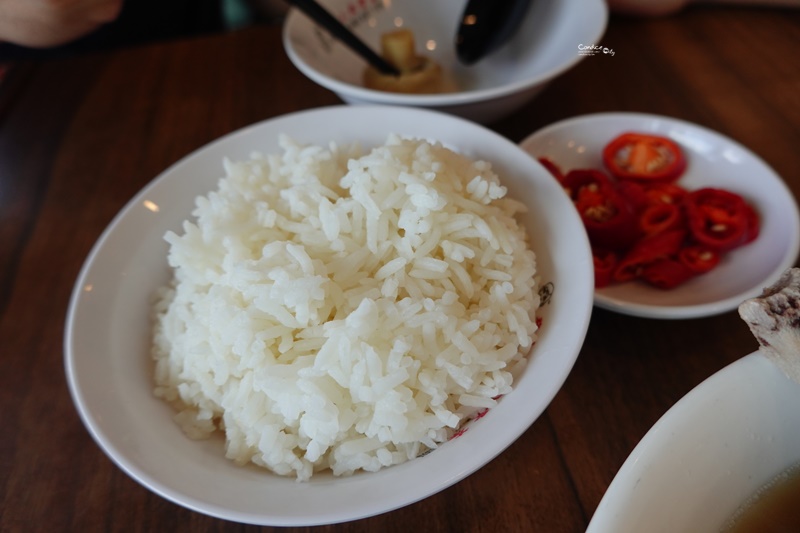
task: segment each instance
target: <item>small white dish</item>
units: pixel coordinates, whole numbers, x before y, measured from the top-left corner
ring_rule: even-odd
[[[774,283],[787,268],[793,266],[800,250],[800,217],[795,199],[783,180],[762,159],[734,140],[699,125],[663,116],[633,113],[601,113],[568,119],[546,127],[532,134],[522,141],[521,147],[534,157],[548,157],[565,171],[576,168],[603,168],[601,152],[604,146],[616,136],[629,130],[667,136],[681,145],[688,159],[687,170],[677,183],[691,190],[703,187],[719,187],[736,192],[752,203],[761,216],[761,233],[754,242],[726,254],[717,268],[674,289],[660,290],[639,282],[614,284],[595,291],[595,306],[634,316],[664,319],[685,319],[720,314],[736,308],[742,301],[760,294],[763,288]]]
[[[679,531],[719,532],[757,490],[800,461],[800,385],[791,380],[761,354],[755,352],[731,364],[699,385],[673,406],[648,432],[621,467],[593,515],[586,533],[670,533]]]
[[[396,2],[369,0],[355,2],[348,0],[319,0],[321,4],[374,50],[380,52],[380,36],[387,31],[403,27],[413,30],[419,53],[433,59],[452,75],[460,90],[445,94],[399,94],[364,88],[362,77],[366,62],[343,44],[333,38],[297,9],[291,9],[284,26],[283,45],[291,61],[308,78],[334,92],[346,103],[414,106],[440,110],[482,123],[498,120],[530,101],[551,81],[586,58],[585,46],[598,46],[607,24],[608,10],[604,0],[539,0],[532,3],[521,26],[511,40],[495,52],[472,66],[464,66],[457,59],[454,42],[466,2],[411,0]]]
[[[132,199],[105,230],[88,257],[77,280],[69,307],[65,335],[65,366],[71,394],[85,425],[104,452],[134,479],[161,496],[190,509],[236,522],[276,526],[306,526],[342,522],[381,513],[418,501],[463,479],[501,453],[539,417],[566,379],[582,346],[592,308],[592,264],[589,246],[580,221],[561,190],[540,166],[515,144],[490,130],[453,116],[419,109],[337,106],[278,117],[232,133],[194,152],[165,171]],[[172,419],[173,409],[154,396],[150,344],[150,297],[170,276],[164,232],[179,231],[183,220],[190,218],[196,197],[213,190],[223,173],[222,159],[246,160],[252,152],[278,153],[278,135],[283,133],[302,143],[360,143],[365,147],[384,144],[390,132],[436,140],[471,157],[490,161],[513,196],[530,206],[530,214],[522,219],[528,228],[543,282],[554,288],[550,301],[540,310],[543,324],[528,364],[510,392],[487,415],[472,423],[466,432],[421,458],[377,472],[337,478],[322,473],[303,483],[252,467],[238,467],[224,457],[223,440],[193,441],[186,437]]]

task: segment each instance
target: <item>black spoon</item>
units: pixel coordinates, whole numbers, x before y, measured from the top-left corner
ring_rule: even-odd
[[[456,37],[456,51],[458,59],[464,64],[471,65],[493,52],[504,44],[518,29],[523,20],[532,0],[469,0],[463,13]]]
[[[381,73],[389,75],[400,76],[399,70],[389,63],[370,48],[323,7],[314,0],[287,0],[288,3],[296,7],[342,42],[347,45]]]

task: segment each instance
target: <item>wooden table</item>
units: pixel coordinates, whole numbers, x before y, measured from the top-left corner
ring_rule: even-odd
[[[55,61],[17,65],[0,87],[0,531],[255,531],[255,527],[230,523],[186,510],[148,491],[111,463],[85,430],[70,399],[64,375],[62,342],[68,299],[80,267],[101,231],[132,195],[173,162],[219,136],[252,123],[297,110],[340,103],[336,96],[309,81],[291,65],[281,46],[280,28],[263,26],[221,35],[163,43]],[[427,499],[394,512],[341,525],[315,528],[320,531],[583,531],[620,466],[649,428],[682,396],[714,372],[754,350],[757,345],[735,312],[702,319],[659,321],[595,310],[584,346],[570,377],[543,416],[505,452],[469,478]],[[515,141],[553,121],[590,112],[633,111],[667,115],[698,123],[734,138],[756,152],[786,180],[796,197],[800,197],[800,11],[696,7],[670,18],[647,21],[613,17],[601,44],[616,53],[589,57],[560,78],[519,114],[490,126]]]

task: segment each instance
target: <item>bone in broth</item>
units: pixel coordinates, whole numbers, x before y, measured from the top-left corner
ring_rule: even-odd
[[[723,529],[724,533],[757,533],[800,532],[800,463],[784,472],[756,492],[737,512],[732,519],[728,527]]]

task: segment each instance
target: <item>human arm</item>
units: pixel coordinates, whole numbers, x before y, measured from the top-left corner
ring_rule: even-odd
[[[122,7],[123,0],[0,0],[0,40],[23,46],[35,48],[46,48],[61,45],[83,36],[105,24],[116,19]]]

